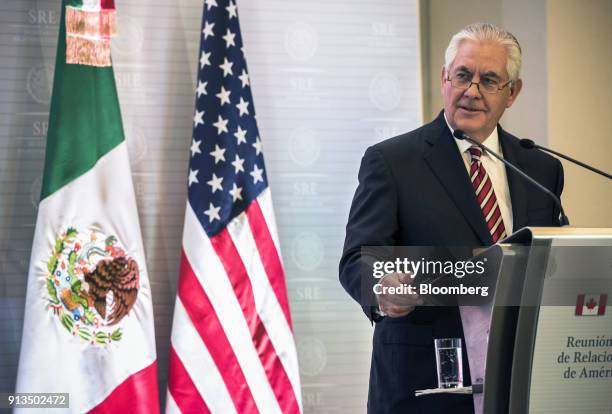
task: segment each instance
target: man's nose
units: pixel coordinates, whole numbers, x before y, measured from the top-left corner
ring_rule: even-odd
[[[479,88],[479,84],[478,82],[474,82],[472,81],[471,85],[465,90],[464,95],[465,95],[472,98],[477,98],[482,96]]]

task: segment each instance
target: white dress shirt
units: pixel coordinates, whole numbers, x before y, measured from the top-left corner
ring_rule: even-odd
[[[512,207],[506,173],[506,169],[504,163],[484,151],[481,157],[481,162],[490,178],[500,209],[507,236],[513,233],[513,222]],[[457,146],[462,156],[466,169],[469,173],[471,162],[471,156],[468,150],[472,145],[469,141],[454,138]],[[503,154],[500,147],[497,126],[490,135],[482,144],[498,154],[503,158]],[[452,135],[455,132],[444,116]]]

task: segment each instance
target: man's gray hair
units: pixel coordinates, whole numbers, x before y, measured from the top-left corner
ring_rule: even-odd
[[[450,41],[445,53],[445,66],[447,74],[457,54],[461,42],[465,40],[470,40],[478,42],[491,41],[499,44],[505,47],[507,52],[507,59],[506,68],[511,81],[515,81],[519,78],[522,63],[521,52],[521,48],[515,36],[509,32],[492,24],[486,23],[475,23],[467,26],[453,36]]]

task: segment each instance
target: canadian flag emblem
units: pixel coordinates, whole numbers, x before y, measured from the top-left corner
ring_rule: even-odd
[[[575,314],[578,316],[595,316],[604,315],[605,313],[607,298],[608,294],[580,294],[577,298]]]

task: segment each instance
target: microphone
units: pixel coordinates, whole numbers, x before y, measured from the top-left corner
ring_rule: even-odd
[[[540,146],[533,141],[529,139],[521,139],[520,144],[523,148],[530,149],[538,149],[545,152],[551,153],[566,160],[576,164],[591,171],[601,175],[609,179],[612,179],[612,175],[598,169],[582,162],[573,158],[560,153],[554,150]]]
[[[560,200],[555,194],[524,172],[487,147],[472,138],[461,130],[457,129],[453,133],[454,137],[461,140],[465,140],[480,148],[484,152],[488,153],[502,162],[513,171],[522,177],[552,198],[556,205],[559,207],[560,213],[559,219],[561,226],[569,225],[569,221],[565,213]]]

